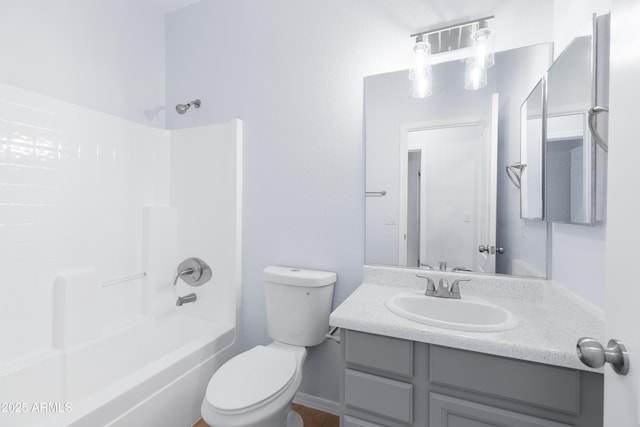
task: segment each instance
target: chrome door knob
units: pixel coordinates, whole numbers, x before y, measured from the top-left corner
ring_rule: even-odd
[[[497,246],[496,251],[499,254],[503,254],[504,252],[504,248],[502,247],[498,247]]]
[[[597,340],[588,337],[584,337],[578,340],[576,347],[577,354],[580,360],[587,366],[594,368],[600,368],[606,363],[610,363],[614,371],[620,375],[626,375],[629,370],[629,360],[628,353],[625,347],[620,340],[611,339],[608,343],[608,347],[604,348]]]
[[[478,251],[481,253],[489,253],[490,250],[488,246],[481,245],[478,247]]]

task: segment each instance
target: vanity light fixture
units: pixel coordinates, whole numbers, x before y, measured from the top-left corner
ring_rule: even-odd
[[[413,82],[413,96],[417,98],[424,98],[432,94],[432,81],[431,65],[439,54],[448,54],[454,59],[463,59],[465,63],[465,88],[469,90],[477,90],[487,85],[487,71],[495,62],[493,34],[489,26],[494,17],[489,16],[483,18],[419,32],[411,35],[416,41],[413,50],[413,66],[410,72],[410,78]]]

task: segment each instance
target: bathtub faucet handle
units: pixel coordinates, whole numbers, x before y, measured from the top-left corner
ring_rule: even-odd
[[[177,285],[177,282],[179,278],[185,275],[194,273],[194,269],[192,267],[188,267],[177,271],[173,281],[173,285]]]
[[[200,286],[209,281],[212,277],[212,269],[202,260],[196,257],[192,257],[186,259],[179,264],[176,271],[176,274],[173,281],[173,285],[176,285],[180,278],[189,285],[194,286]]]

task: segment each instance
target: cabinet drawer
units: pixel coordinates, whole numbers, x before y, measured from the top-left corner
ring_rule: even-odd
[[[363,410],[408,424],[412,424],[413,416],[413,385],[348,369],[345,372],[345,404],[349,407]]]
[[[432,427],[494,427],[499,426],[522,427],[570,427],[569,425],[501,409],[439,394],[431,393],[429,405],[430,409],[429,424]]]
[[[351,331],[348,331],[346,342],[346,360],[348,364],[355,364],[385,372],[394,374],[408,378],[411,378],[413,374],[413,343],[409,341],[383,336]]]
[[[355,418],[347,416],[344,417],[344,422],[343,427],[384,427],[380,425],[368,422]]]
[[[485,394],[513,400],[575,415],[579,414],[580,384],[579,372],[574,370],[467,351],[435,346],[431,346],[429,376],[432,383],[455,387]]]

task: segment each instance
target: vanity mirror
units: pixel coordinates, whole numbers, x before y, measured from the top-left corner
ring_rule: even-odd
[[[437,64],[432,67],[434,85],[432,96],[422,99],[413,98],[407,70],[370,76],[365,79],[366,198],[366,263],[412,267],[523,275],[546,277],[547,224],[539,221],[522,221],[519,214],[519,188],[512,184],[506,173],[506,167],[520,159],[520,105],[550,64],[550,46],[544,44],[495,53],[495,66],[489,70],[487,86],[472,92],[464,88],[464,65],[458,61]]]
[[[521,162],[524,166],[521,177],[521,218],[542,219],[548,221],[592,226],[597,220],[602,219],[606,170],[605,153],[607,149],[606,136],[606,121],[595,115],[609,110],[604,106],[598,105],[598,101],[606,100],[608,89],[606,78],[609,15],[594,18],[594,35],[587,35],[576,38],[563,50],[523,104],[521,111]]]

